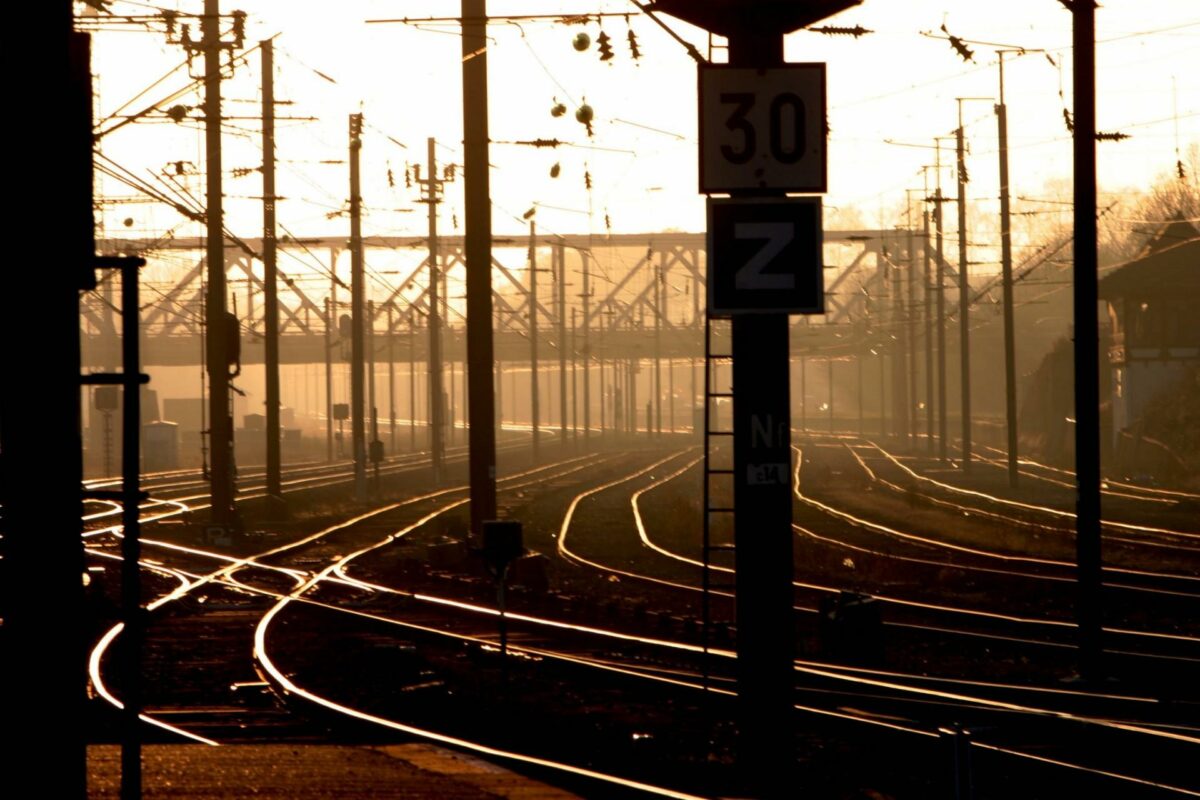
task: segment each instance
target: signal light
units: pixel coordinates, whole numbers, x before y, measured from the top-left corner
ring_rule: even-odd
[[[590,38],[586,32],[579,32],[572,41],[572,45],[576,51],[582,52],[587,50],[590,46],[591,42]]]

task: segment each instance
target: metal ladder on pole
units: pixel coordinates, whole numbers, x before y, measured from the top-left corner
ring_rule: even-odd
[[[713,591],[734,590],[732,572],[717,567],[733,568],[733,444],[731,320],[706,318],[705,334],[703,449],[702,601],[703,686],[706,692],[710,687],[710,652],[715,624],[712,613],[712,595]],[[714,572],[723,577],[714,582]],[[714,564],[714,557],[718,557],[723,563]]]

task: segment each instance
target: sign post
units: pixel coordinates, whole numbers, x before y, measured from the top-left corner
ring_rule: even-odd
[[[654,8],[728,38],[729,65],[700,65],[700,192],[731,194],[729,200],[709,198],[709,315],[732,317],[734,420],[734,502],[739,757],[748,788],[758,797],[794,797],[794,641],[790,407],[790,364],[788,314],[823,312],[820,199],[791,200],[786,193],[818,193],[826,191],[825,69],[821,64],[784,64],[782,35],[858,4],[861,0],[657,0]]]

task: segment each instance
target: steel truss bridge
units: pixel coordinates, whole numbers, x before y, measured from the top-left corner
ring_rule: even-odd
[[[646,233],[605,236],[567,235],[519,236],[493,239],[495,350],[498,361],[527,361],[530,357],[530,308],[535,303],[541,359],[558,360],[561,341],[572,354],[599,359],[698,358],[704,357],[705,235],[697,233]],[[894,230],[825,231],[824,235],[826,314],[793,319],[793,352],[839,356],[882,345],[904,322],[905,309],[919,309],[927,289],[918,260],[924,237]],[[344,237],[279,239],[280,361],[286,364],[312,364],[345,359],[338,321],[349,313],[348,267],[337,263],[348,251]],[[101,254],[141,254],[158,273],[170,273],[170,281],[148,282],[142,293],[143,364],[151,367],[201,364],[204,293],[204,239],[159,240],[111,239],[97,242]],[[424,359],[430,308],[428,239],[421,237],[365,237],[363,242],[371,307],[368,327],[378,352],[390,341]],[[262,363],[264,331],[261,239],[246,239],[226,244],[226,268],[232,304],[240,321],[242,364]],[[438,261],[445,290],[441,294],[444,358],[452,362],[465,361],[464,238],[446,235],[439,238]],[[81,298],[84,368],[100,368],[120,363],[119,328],[112,287],[105,284]],[[156,259],[178,262],[181,257],[195,262],[175,269],[156,263]],[[536,260],[537,290],[530,289],[532,258]],[[384,260],[397,268],[381,271]],[[950,281],[956,272],[945,264]]]

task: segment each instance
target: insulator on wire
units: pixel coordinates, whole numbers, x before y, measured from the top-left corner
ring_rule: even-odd
[[[610,41],[610,37],[602,30],[597,39],[597,43],[599,54],[599,60],[604,61],[610,61],[614,56]]]
[[[641,55],[636,35],[631,27],[627,33],[627,39],[631,57],[632,59],[636,60],[640,59]]]
[[[945,24],[941,24],[941,31],[946,34],[951,45],[964,61],[968,62],[973,60],[973,52],[965,43],[962,39],[951,34],[948,30]]]
[[[1074,124],[1072,116],[1068,109],[1064,108],[1062,111],[1065,125],[1068,132],[1073,133],[1074,131]]]
[[[1181,159],[1177,159],[1176,166],[1177,171],[1177,175],[1180,180],[1186,180],[1187,176],[1183,163]]]
[[[565,115],[567,109],[566,105],[554,98],[554,104],[552,107],[550,112],[551,116],[557,118]]]
[[[585,185],[585,189],[590,190],[592,189],[592,177],[589,170],[585,170],[584,177]]]
[[[550,169],[549,174],[551,178],[555,178],[559,177],[561,171],[561,167],[560,163],[556,162]]]
[[[387,169],[387,180],[389,188],[395,188],[395,180],[393,171],[390,166]]]

